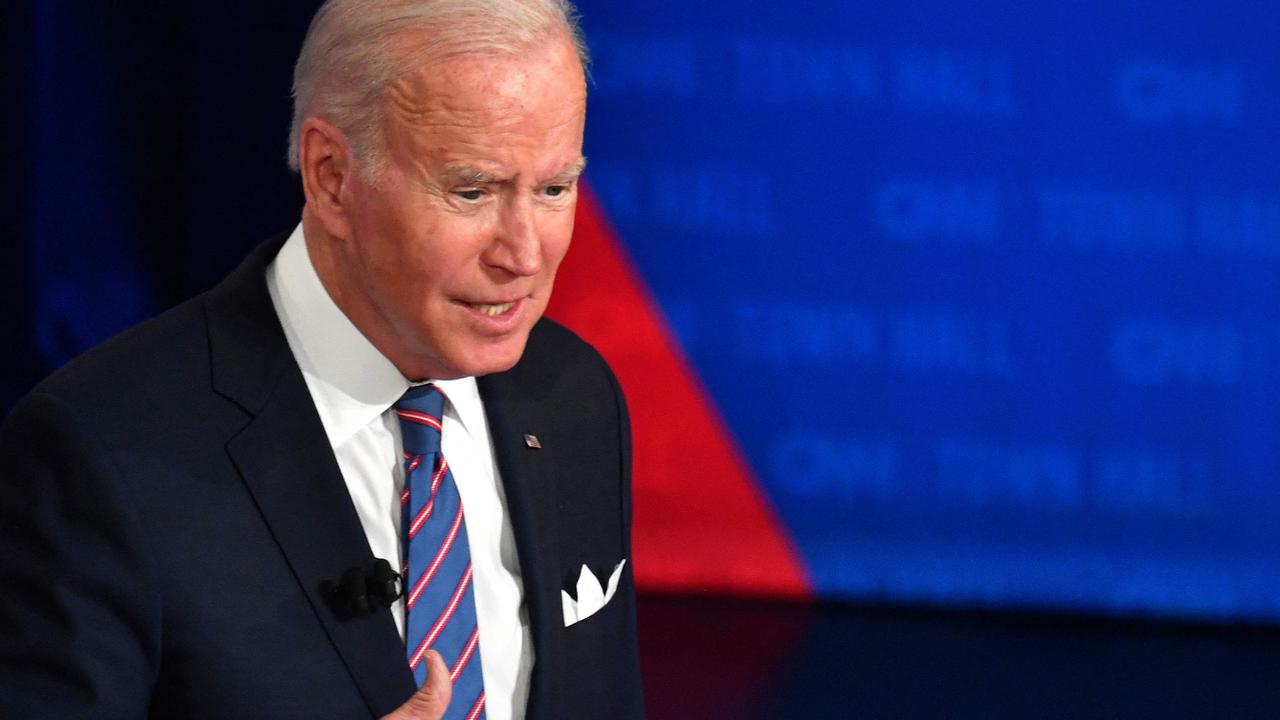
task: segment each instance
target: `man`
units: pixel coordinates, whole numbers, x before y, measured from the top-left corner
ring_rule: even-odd
[[[572,232],[585,112],[583,56],[571,10],[563,0],[329,0],[313,20],[295,72],[295,114],[290,153],[306,193],[301,225],[289,236],[264,243],[219,287],[103,345],[46,380],[13,411],[0,436],[0,717],[102,718],[623,718],[642,717],[630,566],[629,429],[618,383],[598,355],[564,329],[540,318]],[[403,596],[396,593],[374,559],[385,559],[402,574]]]

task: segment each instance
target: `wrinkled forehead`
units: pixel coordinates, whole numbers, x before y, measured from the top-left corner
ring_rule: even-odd
[[[585,77],[583,61],[573,37],[567,28],[550,27],[523,35],[479,24],[464,36],[457,32],[443,33],[427,27],[398,34],[388,39],[386,52],[395,59],[388,65],[394,76],[383,78],[388,84],[481,62],[507,59],[518,65],[531,66],[538,62],[561,61],[566,69]]]
[[[394,120],[413,126],[458,123],[496,125],[535,118],[554,124],[578,121],[585,112],[586,87],[584,71],[575,50],[567,37],[557,37],[517,51],[470,51],[434,58],[407,71],[390,82],[384,94]]]

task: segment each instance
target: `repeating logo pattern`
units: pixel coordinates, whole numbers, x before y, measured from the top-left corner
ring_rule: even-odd
[[[1280,308],[1280,164],[1276,158],[1278,55],[1260,26],[1280,20],[1275,10],[1238,3],[1182,5],[1155,25],[1125,4],[1047,10],[987,1],[961,11],[933,2],[865,8],[823,2],[805,11],[714,3],[645,5],[644,10],[582,3],[596,64],[587,144],[592,184],[669,324],[792,537],[820,596],[1235,618],[1280,618],[1280,566],[1265,549],[1276,544],[1279,410]]]

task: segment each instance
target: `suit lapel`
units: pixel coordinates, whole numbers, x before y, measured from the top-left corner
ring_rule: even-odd
[[[285,340],[265,285],[265,268],[280,246],[282,239],[260,247],[236,272],[210,294],[207,306],[215,390],[242,407],[252,418],[226,447],[318,619],[352,676],[372,714],[378,717],[395,709],[416,689],[404,656],[404,646],[387,611],[365,618],[339,620],[323,592],[350,567],[371,568],[374,559],[305,383]]]
[[[556,485],[552,453],[528,448],[524,438],[526,432],[537,435],[546,431],[536,410],[538,404],[527,389],[540,387],[538,383],[518,379],[520,365],[511,371],[478,379],[513,527],[531,626],[535,660],[532,672],[526,718],[530,720],[545,720],[555,717],[555,660],[558,656],[558,630],[563,624],[560,594],[558,546],[555,533]]]

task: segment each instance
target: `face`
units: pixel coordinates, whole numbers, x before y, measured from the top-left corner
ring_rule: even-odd
[[[410,379],[445,379],[503,371],[514,365],[523,353],[529,332],[547,305],[557,268],[568,248],[573,227],[585,116],[585,80],[577,57],[568,40],[557,40],[519,56],[461,55],[436,63],[393,83],[386,93],[385,163],[374,183],[353,177],[345,204],[350,232],[334,265],[345,311],[373,343]]]

